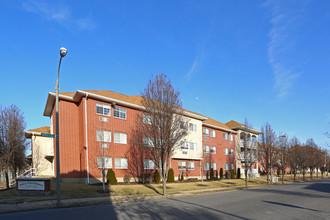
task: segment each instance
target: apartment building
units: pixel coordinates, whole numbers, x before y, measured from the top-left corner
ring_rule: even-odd
[[[101,179],[100,162],[101,157],[106,157],[105,168],[114,170],[119,181],[122,181],[124,176],[128,174],[135,176],[142,172],[149,173],[154,171],[155,166],[151,158],[141,158],[142,166],[137,172],[139,165],[135,158],[142,157],[134,148],[132,137],[135,129],[137,120],[143,115],[140,96],[130,96],[110,91],[86,90],[78,90],[74,92],[61,92],[59,98],[59,136],[61,177],[62,181],[76,181],[88,183],[93,183]],[[207,117],[184,109],[183,114],[189,134],[180,142],[171,159],[170,166],[174,171],[176,179],[182,172],[186,178],[200,178],[205,176],[211,168],[218,171],[221,167],[228,171],[238,168],[235,155],[236,143],[240,130]],[[55,125],[55,93],[49,93],[44,112],[44,116],[50,117],[50,127],[30,130],[26,132],[26,136],[31,139],[32,152],[34,160],[33,166],[39,170],[38,175],[55,175],[55,138],[43,137],[42,133],[54,134],[56,130]],[[41,164],[47,165],[45,170]],[[149,142],[146,137],[143,141]]]

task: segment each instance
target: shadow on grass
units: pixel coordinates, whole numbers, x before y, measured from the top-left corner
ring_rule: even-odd
[[[148,183],[144,183],[143,185],[148,188],[151,189],[156,192],[156,193],[161,195],[161,193],[154,187],[150,184]]]

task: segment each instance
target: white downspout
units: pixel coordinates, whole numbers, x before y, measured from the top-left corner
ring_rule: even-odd
[[[87,170],[87,181],[88,185],[90,183],[89,174],[89,166],[88,151],[88,137],[87,122],[87,102],[88,94],[86,94],[85,103],[85,133],[86,149],[86,154]]]

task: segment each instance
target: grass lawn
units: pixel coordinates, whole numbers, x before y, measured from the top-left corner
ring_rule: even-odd
[[[112,185],[110,186],[106,185],[107,193],[102,192],[102,184],[92,185],[77,183],[61,183],[61,199],[78,198],[101,197],[127,195],[137,195],[162,193],[162,184],[138,184],[134,183],[126,184]],[[231,179],[233,180],[225,179],[227,180],[204,181],[202,186],[201,181],[195,182],[185,182],[167,183],[167,192],[170,193],[197,190],[211,189],[218,190],[230,190],[230,187],[243,187],[245,184],[244,179]],[[0,203],[12,204],[35,201],[48,200],[56,200],[56,179],[51,180],[51,196],[46,197],[38,196],[16,196],[16,190],[15,188],[7,190],[0,190]],[[260,185],[258,186],[266,185],[266,177],[262,176],[261,178],[248,180],[248,185]],[[288,175],[284,176],[286,181],[292,181],[293,176]],[[307,174],[306,179],[307,181]]]

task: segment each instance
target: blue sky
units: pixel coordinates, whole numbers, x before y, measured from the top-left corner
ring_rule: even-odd
[[[41,1],[36,0],[18,1],[3,0],[0,7],[0,65],[0,105],[5,106],[15,103],[24,113],[28,129],[49,125],[49,118],[42,116],[48,92],[54,91],[59,57],[59,48],[63,46],[69,50],[62,62],[60,78],[60,91],[93,90],[110,90],[129,95],[139,95],[146,85],[147,81],[153,74],[166,73],[180,93],[185,108],[208,116],[224,123],[233,120],[244,122],[245,116],[258,130],[267,120],[276,131],[296,136],[303,142],[312,137],[323,148],[329,140],[323,133],[330,128],[330,2],[325,0],[313,1],[158,1]]]

